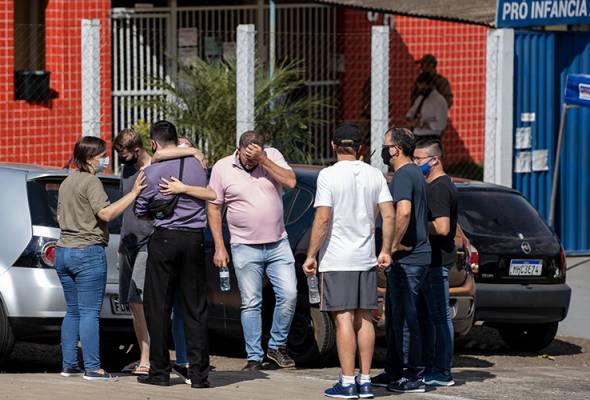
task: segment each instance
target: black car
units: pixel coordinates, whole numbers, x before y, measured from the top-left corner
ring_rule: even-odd
[[[557,236],[538,213],[520,193],[510,188],[475,182],[456,183],[459,191],[459,223],[470,242],[468,258],[477,282],[476,319],[497,328],[506,344],[514,350],[527,351],[537,351],[547,346],[555,337],[559,322],[567,316],[572,289],[566,284],[566,260],[564,251]]]
[[[313,206],[316,188],[316,183],[320,167],[304,166],[294,166],[298,185],[293,189],[285,189],[283,197],[285,225],[296,262],[296,270],[298,282],[298,300],[296,312],[288,340],[288,349],[298,364],[308,364],[335,352],[335,327],[330,313],[320,312],[317,306],[310,306],[308,300],[308,290],[306,280],[301,268],[306,256],[314,213]],[[209,314],[209,328],[219,336],[242,340],[243,336],[240,320],[240,299],[235,274],[231,265],[231,292],[220,292],[218,270],[213,264],[214,244],[208,231],[205,240],[205,248],[207,253]],[[456,240],[459,255],[457,263],[449,275],[451,313],[456,334],[465,335],[473,325],[474,311],[474,283],[471,270],[465,259],[464,247],[468,246],[468,241],[458,235]],[[263,302],[263,331],[268,338],[275,299],[271,285],[267,280],[264,285]],[[383,336],[383,310],[381,306],[375,313],[375,322],[377,326],[377,335]],[[223,230],[226,247],[229,248],[229,233],[224,217]],[[380,247],[380,224],[376,228],[376,245]],[[384,293],[384,287],[380,287],[379,296],[381,301]]]

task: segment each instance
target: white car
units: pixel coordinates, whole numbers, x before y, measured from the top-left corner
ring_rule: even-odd
[[[56,246],[60,233],[56,217],[58,190],[61,183],[68,175],[68,170],[30,165],[0,163],[0,186],[2,190],[0,205],[2,212],[2,228],[0,232],[0,360],[9,356],[16,340],[47,343],[59,343],[61,324],[66,308],[63,290],[53,265]],[[128,308],[120,305],[118,301],[118,275],[117,254],[121,222],[120,218],[109,223],[110,240],[106,250],[108,266],[107,285],[101,315],[101,348],[105,349],[103,358],[118,357],[119,362],[124,362],[123,356],[128,348],[122,345],[134,343],[131,318]],[[99,176],[111,201],[117,200],[120,196],[118,176]],[[129,359],[137,355],[126,353]]]

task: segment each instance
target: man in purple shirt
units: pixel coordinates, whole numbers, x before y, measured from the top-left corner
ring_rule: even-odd
[[[176,289],[180,287],[184,319],[188,360],[190,365],[189,376],[192,388],[202,388],[209,387],[208,377],[209,365],[205,263],[203,243],[203,230],[206,225],[205,201],[179,193],[178,202],[171,213],[154,220],[154,230],[148,246],[148,255],[144,296],[144,307],[150,340],[150,375],[137,377],[140,383],[166,386],[170,384],[170,371],[168,341],[170,315]],[[149,204],[156,200],[171,199],[172,195],[166,195],[161,192],[160,185],[163,179],[177,178],[187,185],[201,187],[207,187],[206,171],[195,157],[185,157],[182,177],[180,177],[181,159],[175,159],[153,164],[145,168],[146,187],[135,203],[135,212],[138,217],[150,217]],[[167,121],[158,121],[152,127],[150,133],[153,151],[177,147],[177,134],[175,126]]]

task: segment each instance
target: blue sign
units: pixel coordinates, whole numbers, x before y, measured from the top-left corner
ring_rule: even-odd
[[[590,75],[572,74],[567,75],[564,103],[586,107],[590,107]]]
[[[590,11],[588,7],[590,0],[497,0],[496,26],[499,28],[504,27],[523,27],[553,25],[582,24],[586,24],[590,23]]]

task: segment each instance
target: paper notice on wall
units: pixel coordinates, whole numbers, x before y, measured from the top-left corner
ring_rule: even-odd
[[[515,149],[519,150],[524,149],[531,149],[531,131],[532,133],[531,127],[522,127],[516,129],[515,140]]]
[[[515,160],[515,173],[530,173],[531,171],[531,152],[529,151],[524,151],[517,153]]]
[[[524,122],[535,122],[536,118],[536,114],[534,113],[521,113],[521,121]]]
[[[178,49],[178,55],[180,63],[186,66],[189,66],[193,64],[199,57],[198,56],[198,47],[182,47]]]
[[[549,171],[548,160],[548,149],[541,149],[539,150],[533,150],[532,155],[532,171]]]
[[[198,46],[198,32],[197,28],[178,28],[178,47],[187,47]]]

